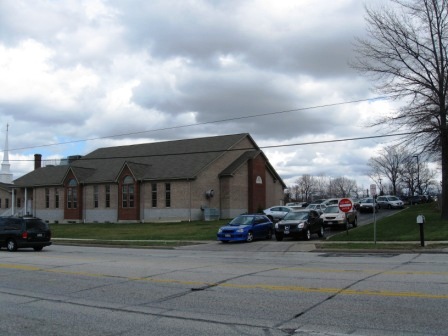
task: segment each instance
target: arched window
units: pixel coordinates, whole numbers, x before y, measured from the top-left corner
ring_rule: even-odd
[[[76,209],[77,207],[78,198],[77,193],[77,183],[75,179],[71,179],[68,184],[67,191],[67,208],[70,209]]]
[[[122,189],[122,207],[125,208],[134,208],[135,193],[134,179],[130,176],[126,176],[123,178]]]

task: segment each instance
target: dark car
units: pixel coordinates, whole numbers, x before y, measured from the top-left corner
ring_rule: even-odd
[[[32,217],[0,217],[0,247],[6,247],[8,251],[15,251],[19,248],[32,248],[36,251],[41,251],[43,247],[51,245],[51,231],[47,223],[38,218]]]
[[[275,236],[277,241],[281,241],[285,237],[292,237],[297,238],[302,237],[308,241],[313,233],[317,233],[320,238],[324,236],[323,222],[320,218],[320,214],[315,210],[299,210],[297,211],[292,211],[285,215],[285,216],[282,220],[275,224]]]
[[[273,224],[267,216],[259,214],[243,214],[245,215],[240,215],[235,218],[225,226],[221,227],[218,231],[216,238],[224,243],[231,241],[243,241],[250,242],[256,239],[272,239],[273,229]]]
[[[359,201],[359,210],[361,213],[366,212],[373,212],[375,208],[375,212],[378,212],[379,208],[379,204],[376,202],[375,202],[374,198],[366,198]]]
[[[408,203],[412,205],[415,204],[420,204],[425,203],[427,202],[427,198],[424,196],[420,195],[416,195],[414,196],[410,196],[408,200]]]

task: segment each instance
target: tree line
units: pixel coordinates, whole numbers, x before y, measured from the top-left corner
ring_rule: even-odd
[[[371,158],[368,163],[368,169],[367,174],[376,186],[377,194],[382,195],[410,196],[419,195],[430,195],[439,194],[441,190],[440,182],[435,179],[436,175],[436,171],[431,169],[426,161],[426,157],[410,153],[405,147],[399,146],[387,146],[378,155]],[[288,187],[287,197],[288,201],[297,201],[310,202],[317,199],[350,197],[358,199],[369,196],[370,190],[370,186],[362,186],[358,185],[356,180],[343,177],[332,178],[324,175],[314,176],[308,174],[304,174],[296,180],[294,185]]]

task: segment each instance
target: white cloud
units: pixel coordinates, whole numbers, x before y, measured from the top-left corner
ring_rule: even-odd
[[[334,104],[375,97],[369,89],[370,83],[348,67],[353,36],[363,34],[363,4],[358,0],[248,1],[111,1],[93,0],[53,2],[43,1],[5,0],[0,2],[0,115],[2,122],[10,124],[10,148],[21,149],[11,153],[11,157],[32,159],[35,151],[52,158],[86,153],[99,147],[242,132],[250,133],[260,146],[285,145],[376,135],[376,129],[365,127],[381,115],[392,112],[396,105],[386,100],[335,105]],[[265,150],[270,161],[287,182],[292,181],[304,173],[365,178],[365,164],[374,151],[388,140],[373,139],[360,141],[279,147]],[[31,165],[14,162],[15,176],[23,174]],[[84,139],[98,139],[83,142],[44,147],[40,145]],[[212,121],[226,119],[230,121],[217,123]],[[178,126],[199,124],[193,127]]]

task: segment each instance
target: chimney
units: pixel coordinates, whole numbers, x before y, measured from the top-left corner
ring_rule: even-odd
[[[35,154],[34,157],[34,170],[39,169],[37,168],[41,168],[42,155],[40,154]]]

